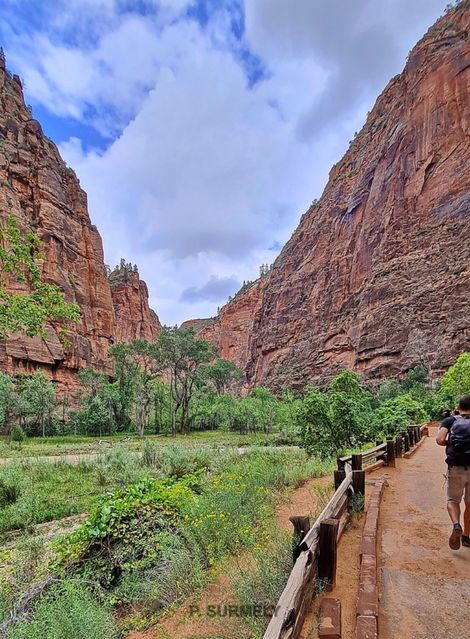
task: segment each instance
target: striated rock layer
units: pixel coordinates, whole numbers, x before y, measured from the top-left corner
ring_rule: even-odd
[[[115,316],[114,338],[116,342],[129,342],[136,339],[141,339],[151,341],[155,340],[162,328],[158,317],[154,311],[149,308],[148,297],[148,291],[146,283],[140,279],[137,271],[130,272],[124,268],[117,268],[110,274],[109,279]]]
[[[272,388],[325,381],[342,367],[350,367],[370,379],[401,373],[421,361],[437,377],[459,353],[470,348],[470,316],[467,310],[470,280],[470,1],[466,0],[434,25],[411,53],[403,73],[392,80],[377,101],[364,126],[341,161],[333,167],[322,198],[303,215],[300,224],[265,278],[222,309],[218,322],[200,333],[219,344],[223,355],[243,367],[251,384],[265,383]]]
[[[112,373],[112,368],[107,353],[109,346],[116,340],[153,335],[160,324],[149,312],[146,286],[137,277],[114,293],[115,312],[112,293],[104,263],[101,237],[89,218],[86,195],[81,188],[74,172],[65,165],[54,143],[44,136],[40,125],[25,106],[20,79],[7,73],[3,56],[0,56],[0,221],[10,214],[16,218],[21,228],[33,228],[42,241],[44,258],[42,266],[44,280],[59,285],[68,301],[78,302],[81,310],[81,323],[68,335],[69,345],[64,348],[59,340],[57,328],[48,326],[46,339],[13,336],[0,344],[0,368],[11,373],[29,372],[41,368],[50,374],[64,393],[77,387],[76,371],[89,366],[105,373]],[[133,312],[125,312],[126,298]],[[12,283],[12,289],[21,290],[21,284]]]

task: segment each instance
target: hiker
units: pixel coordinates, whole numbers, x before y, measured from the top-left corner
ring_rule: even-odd
[[[458,550],[461,544],[470,548],[470,396],[462,396],[454,415],[443,419],[437,435],[436,441],[438,445],[446,446],[446,462],[448,466],[447,483],[447,509],[453,525],[452,532],[449,539],[449,545],[451,549]],[[461,509],[460,505],[463,496],[465,507],[463,522],[463,530],[460,522]]]

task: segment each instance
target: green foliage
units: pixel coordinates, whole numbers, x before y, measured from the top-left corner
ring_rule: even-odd
[[[386,401],[378,407],[373,416],[373,424],[375,435],[390,436],[394,436],[412,424],[417,424],[428,420],[429,416],[425,411],[423,405],[412,398],[411,394],[405,394]]]
[[[206,367],[206,371],[207,379],[214,385],[216,392],[220,395],[226,392],[227,388],[232,382],[241,381],[243,377],[242,371],[231,361],[224,359],[219,359]]]
[[[140,517],[158,513],[162,518],[168,518],[170,522],[174,520],[174,516],[182,507],[185,502],[191,501],[193,494],[191,487],[197,484],[197,477],[188,476],[183,480],[178,481],[145,479],[136,484],[132,484],[121,490],[101,496],[94,510],[78,530],[60,541],[57,546],[59,565],[80,558],[92,545],[106,541],[126,539],[130,543],[133,538],[133,527],[130,522]]]
[[[15,425],[11,431],[10,434],[10,441],[12,442],[21,443],[25,440],[26,436],[23,429],[19,425]]]
[[[310,453],[326,454],[330,455],[343,449],[358,445],[368,436],[368,427],[372,413],[371,395],[361,383],[358,375],[349,371],[344,371],[334,378],[324,393],[309,386],[303,400],[299,405],[296,417],[301,439],[302,446]]]
[[[470,395],[470,352],[465,352],[460,355],[455,362],[446,372],[442,378],[439,390],[439,394],[443,397],[448,398],[453,400],[451,406],[456,405],[461,395]]]
[[[70,422],[69,427],[75,434],[96,435],[100,436],[113,434],[118,428],[119,394],[117,383],[111,383],[105,375],[99,374],[91,369],[85,369],[79,373],[82,392],[80,410],[70,413]]]
[[[1,470],[0,477],[0,509],[15,504],[19,498],[24,486],[24,477],[19,467],[15,465],[9,465]]]
[[[286,534],[277,534],[266,547],[259,547],[253,553],[253,564],[248,568],[238,568],[232,579],[235,594],[239,605],[246,606],[249,610],[258,605],[263,610],[274,610],[292,569],[292,541]],[[266,617],[254,615],[245,617],[246,622],[256,634],[256,638],[261,638],[266,628]]]
[[[18,622],[6,639],[117,639],[118,635],[111,612],[108,606],[98,603],[85,586],[75,581],[65,580],[53,586],[39,602],[30,620]]]
[[[48,322],[58,322],[63,324],[64,328],[69,324],[77,323],[80,318],[80,312],[77,304],[65,302],[64,295],[58,286],[44,283],[41,278],[41,271],[36,261],[43,257],[40,253],[40,241],[36,234],[29,230],[25,233],[21,230],[13,216],[8,216],[5,229],[0,230],[0,271],[2,275],[0,282],[0,338],[15,332],[23,332],[30,336],[44,335],[45,327]],[[9,282],[12,278],[28,286],[30,293],[9,293],[7,289]]]
[[[50,430],[52,425],[52,413],[55,406],[56,398],[55,388],[53,383],[45,373],[39,371],[30,376],[23,376],[19,381],[19,388],[18,392],[20,401],[21,413],[26,420],[27,429],[29,434],[40,434],[44,437],[48,429]]]
[[[372,398],[370,394],[362,384],[359,375],[350,371],[344,371],[333,379],[328,388],[327,394],[331,428],[331,434],[335,451],[342,448],[355,446],[366,439],[368,425],[372,416]]]

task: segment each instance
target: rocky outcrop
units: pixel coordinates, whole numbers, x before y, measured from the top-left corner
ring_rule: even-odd
[[[197,333],[210,326],[217,322],[217,318],[205,318],[203,319],[195,319],[187,320],[182,323],[179,328],[185,330],[191,328]]]
[[[131,270],[124,265],[115,269],[109,276],[115,317],[115,327],[113,336],[116,342],[129,342],[136,339],[142,339],[150,341],[155,340],[162,327],[158,317],[154,311],[149,308],[147,284],[140,279],[137,270]]]
[[[25,106],[21,83],[17,76],[11,76],[5,67],[5,60],[0,55],[0,221],[8,215],[14,216],[22,229],[33,228],[42,241],[42,268],[44,281],[59,285],[68,301],[78,302],[81,312],[81,320],[78,326],[67,335],[69,345],[63,346],[58,336],[58,328],[51,326],[47,327],[47,337],[43,339],[15,335],[0,344],[0,369],[13,373],[28,372],[40,368],[48,372],[57,383],[61,391],[73,390],[77,387],[76,371],[89,366],[105,373],[112,373],[112,366],[107,355],[109,346],[117,339],[153,334],[159,323],[150,317],[144,320],[144,316],[149,312],[145,284],[137,279],[131,287],[137,286],[138,307],[125,328],[122,317],[117,327],[112,295],[104,262],[101,238],[95,226],[91,223],[87,208],[87,199],[74,172],[65,165],[54,143],[43,134],[40,124],[32,117],[31,110]],[[12,281],[11,290],[21,290],[24,285]],[[123,293],[119,291],[116,304],[120,312]],[[135,325],[137,333],[133,336],[132,329]]]
[[[403,73],[392,80],[377,101],[364,126],[341,161],[333,167],[322,198],[303,215],[300,224],[256,292],[250,289],[222,309],[217,334],[210,328],[224,355],[243,367],[251,384],[264,383],[275,389],[287,384],[301,387],[307,382],[323,382],[343,366],[355,369],[370,379],[397,374],[422,361],[436,376],[461,352],[470,348],[470,317],[467,310],[470,285],[470,60],[470,1],[465,0],[434,25],[411,53]]]

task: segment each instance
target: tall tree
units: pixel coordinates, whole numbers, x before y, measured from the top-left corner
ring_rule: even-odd
[[[169,379],[171,398],[171,430],[173,435],[177,433],[177,418],[179,413],[180,432],[184,433],[188,428],[190,421],[190,405],[197,386],[203,382],[206,372],[206,367],[215,357],[217,353],[217,348],[205,340],[196,337],[193,328],[183,329],[165,327],[161,332],[157,340],[157,345],[160,350],[161,360]]]

